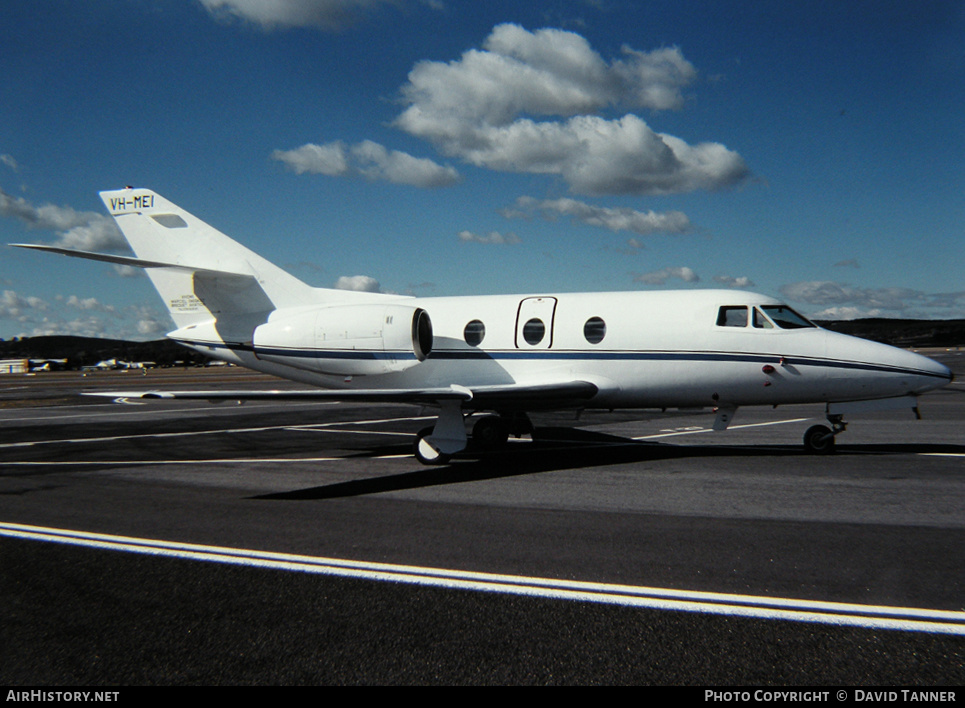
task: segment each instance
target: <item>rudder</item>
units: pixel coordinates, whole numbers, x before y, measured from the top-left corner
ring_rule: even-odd
[[[179,328],[215,318],[222,322],[240,316],[247,320],[257,319],[275,309],[311,303],[314,289],[214,228],[151,190],[128,188],[101,192],[101,199],[139,259],[172,265],[170,268],[148,268],[147,272]]]

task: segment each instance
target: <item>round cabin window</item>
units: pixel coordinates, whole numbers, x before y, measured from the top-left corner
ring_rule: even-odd
[[[464,332],[464,338],[467,344],[474,347],[480,345],[485,336],[485,324],[478,319],[470,321],[465,327]]]
[[[522,331],[524,340],[531,345],[538,345],[544,338],[546,329],[543,321],[537,318],[533,318],[525,323]]]
[[[587,341],[592,344],[598,344],[603,340],[606,334],[606,324],[602,318],[598,317],[592,317],[585,322],[584,329],[584,335]]]

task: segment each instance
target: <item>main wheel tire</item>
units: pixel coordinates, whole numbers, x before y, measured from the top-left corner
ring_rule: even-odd
[[[427,439],[432,433],[434,429],[430,427],[422,430],[418,433],[414,447],[414,455],[422,464],[429,465],[440,465],[447,464],[452,456],[441,452],[431,445]]]
[[[835,438],[832,432],[828,427],[821,425],[816,425],[808,429],[805,434],[803,440],[805,449],[808,453],[815,454],[832,454],[835,450]]]
[[[507,443],[510,431],[507,422],[499,416],[489,415],[479,419],[473,427],[472,434],[473,443],[478,449],[489,450],[500,448]]]

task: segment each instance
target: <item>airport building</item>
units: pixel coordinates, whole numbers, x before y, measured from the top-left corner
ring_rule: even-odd
[[[6,374],[29,373],[29,359],[2,359],[0,362],[0,374]]]

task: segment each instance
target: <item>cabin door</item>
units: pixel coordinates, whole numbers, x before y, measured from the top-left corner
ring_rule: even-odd
[[[516,347],[520,349],[547,349],[551,347],[553,342],[553,328],[557,299],[550,297],[533,297],[524,299],[519,303],[516,326]]]

